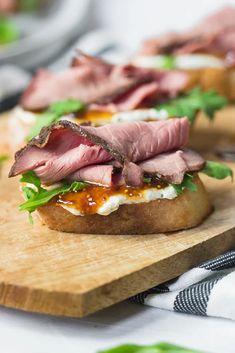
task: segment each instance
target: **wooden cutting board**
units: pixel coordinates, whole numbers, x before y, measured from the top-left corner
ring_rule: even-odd
[[[216,211],[200,226],[190,230],[166,234],[162,234],[138,236],[90,235],[67,234],[49,230],[36,219],[33,226],[28,223],[27,214],[18,212],[17,207],[21,200],[17,179],[7,179],[6,175],[9,168],[9,163],[4,164],[0,184],[0,304],[5,306],[29,311],[77,317],[84,316],[118,302],[158,284],[173,278],[203,261],[234,247],[235,243],[235,189],[230,180],[216,181],[206,177],[204,179]],[[220,137],[224,141],[235,136],[235,124],[231,122],[235,114],[235,109],[229,109],[223,113],[210,131],[211,139]],[[192,143],[201,147],[201,138],[194,139],[200,129],[204,137],[208,134],[208,127],[202,117],[202,123],[198,122],[198,126],[193,134]],[[0,124],[1,135],[6,137],[5,120],[1,119]],[[207,152],[212,146],[205,144],[201,149]],[[228,131],[223,131],[226,124]]]

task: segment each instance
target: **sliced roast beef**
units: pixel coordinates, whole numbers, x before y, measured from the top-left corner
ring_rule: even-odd
[[[182,183],[184,176],[186,172],[195,171],[202,169],[205,162],[203,158],[196,152],[187,149],[177,150],[177,151],[162,153],[145,161],[138,163],[138,166],[145,172],[143,173],[149,176],[157,176],[164,181],[169,183],[178,184]],[[111,187],[112,186],[123,185],[125,182],[123,176],[119,173],[115,173],[115,168],[111,165],[103,164],[101,165],[93,165],[80,169],[66,177],[66,180],[71,181],[88,181],[88,182]]]
[[[183,151],[183,155],[182,156],[185,161],[185,162],[187,165],[187,170],[190,171],[196,171],[202,169],[202,168],[204,165],[205,161],[197,152],[184,148],[181,150]]]
[[[56,73],[52,73],[46,70],[40,70],[24,93],[20,102],[23,108],[30,110],[38,110],[46,108],[53,102],[70,98],[78,99],[94,108],[112,111],[117,111],[136,108],[142,105],[158,101],[164,98],[170,97],[175,95],[185,87],[188,81],[188,77],[185,73],[179,72],[166,72],[149,69],[138,68],[132,65],[112,65],[100,59],[94,58],[80,53],[73,61],[71,67],[62,72]]]
[[[197,153],[190,150],[183,149],[171,152],[163,153],[152,158],[144,161],[139,164],[139,165],[146,173],[155,175],[156,173],[163,179],[170,183],[178,184],[182,183],[185,173],[189,171],[194,171],[199,170],[203,167],[204,163],[204,159]]]
[[[34,170],[43,182],[52,183],[60,180],[79,169],[89,165],[107,162],[109,160],[116,160],[123,168],[123,174],[129,184],[137,184],[141,183],[142,171],[135,163],[152,157],[163,152],[171,150],[185,145],[187,141],[189,129],[189,124],[187,118],[183,118],[157,122],[138,122],[106,125],[98,128],[88,126],[80,126],[68,121],[62,121],[48,128],[44,128],[41,132],[38,138],[33,139],[27,146],[16,154],[16,161],[10,173],[11,177],[29,170]]]
[[[71,182],[72,181],[83,181],[100,185],[109,187],[115,185],[120,185],[124,183],[124,179],[120,173],[115,173],[115,169],[116,168],[111,165],[104,164],[100,165],[90,165],[81,169],[77,170],[66,177],[66,180]]]
[[[92,134],[95,134],[106,141],[107,143],[118,151],[130,161],[135,162],[141,161],[161,153],[167,151],[183,146],[187,143],[189,131],[189,123],[187,118],[182,118],[180,119],[171,119],[163,121],[153,122],[135,122],[116,124],[108,124],[104,126],[96,128],[94,127],[84,127],[84,129]]]
[[[197,25],[189,31],[182,33],[168,33],[158,37],[146,40],[143,44],[141,51],[141,55],[170,54],[186,54],[198,52],[214,53],[226,54],[231,51],[235,51],[235,44],[234,40],[235,32],[235,7],[226,7],[204,19]]]
[[[29,110],[39,110],[47,107],[53,102],[69,98],[81,100],[84,103],[89,103],[102,101],[104,99],[115,97],[125,92],[141,82],[138,78],[129,78],[122,75],[117,82],[108,78],[110,77],[97,70],[93,69],[93,70],[88,67],[72,67],[74,68],[69,68],[64,71],[55,74],[45,70],[40,70],[36,76],[35,76],[30,85],[23,95],[21,101],[22,107]]]
[[[98,161],[104,162],[109,161],[112,157],[109,153],[100,146],[95,145],[91,146],[80,144],[79,146],[67,151],[61,155],[55,156],[47,161],[46,163],[35,168],[34,170],[40,179],[45,183],[49,183],[61,180],[65,178],[71,173],[84,167],[88,165],[94,164]]]
[[[71,67],[77,67],[75,68],[82,67],[86,67],[90,69],[92,71],[96,70],[95,71],[100,73],[100,76],[104,76],[104,77],[110,74],[113,68],[113,65],[97,57],[87,55],[80,51],[78,51],[78,54],[73,58],[71,63]]]
[[[1,15],[10,14],[16,10],[17,8],[18,5],[19,7],[18,1],[14,0],[0,0],[0,13]]]

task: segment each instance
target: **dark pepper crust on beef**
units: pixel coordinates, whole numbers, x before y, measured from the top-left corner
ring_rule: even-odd
[[[60,129],[64,129],[68,128],[82,137],[86,138],[90,141],[96,145],[101,146],[105,150],[111,154],[115,160],[116,160],[123,166],[130,161],[118,151],[111,146],[103,139],[89,132],[80,125],[74,123],[70,121],[64,120],[60,120],[60,121],[47,127],[43,127],[38,137],[36,137],[29,141],[27,145],[15,153],[15,162],[11,168],[8,177],[15,177],[15,166],[17,161],[30,147],[35,146],[39,148],[43,148],[47,143],[49,139],[50,135],[53,130]]]

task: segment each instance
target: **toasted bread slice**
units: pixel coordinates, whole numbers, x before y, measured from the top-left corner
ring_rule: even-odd
[[[103,216],[98,214],[81,216],[74,215],[57,204],[53,201],[39,208],[38,212],[42,222],[52,229],[65,232],[71,232],[83,234],[146,234],[168,232],[194,227],[201,223],[210,213],[212,209],[207,193],[199,177],[195,174],[194,181],[197,186],[197,192],[186,190],[179,196],[172,200],[166,199],[159,199],[149,202],[134,204],[127,204],[120,206],[118,210],[113,212],[107,216]]]
[[[190,77],[189,84],[185,88],[185,92],[192,88],[196,86],[201,87],[204,91],[210,90],[214,90],[218,93],[226,97],[228,100],[233,101],[235,100],[235,68],[228,68],[225,67],[221,68],[207,68],[195,70],[186,70]]]

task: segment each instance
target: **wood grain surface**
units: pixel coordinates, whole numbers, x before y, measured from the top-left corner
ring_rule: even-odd
[[[203,179],[211,196],[215,209],[211,216],[200,226],[190,230],[168,234],[133,236],[101,235],[82,235],[61,233],[47,229],[35,218],[34,225],[30,225],[27,218],[27,214],[19,212],[16,207],[21,201],[17,178],[9,180],[6,175],[11,161],[5,163],[1,172],[0,207],[0,304],[5,306],[29,311],[76,317],[84,316],[118,302],[158,284],[173,278],[203,261],[234,247],[235,243],[235,189],[230,180],[218,181],[205,177]],[[235,109],[231,108],[221,113],[213,126],[207,124],[201,116],[192,135],[192,144],[208,155],[212,155],[214,142],[221,143],[232,142],[235,136]],[[6,119],[0,119],[0,134],[6,138]]]

